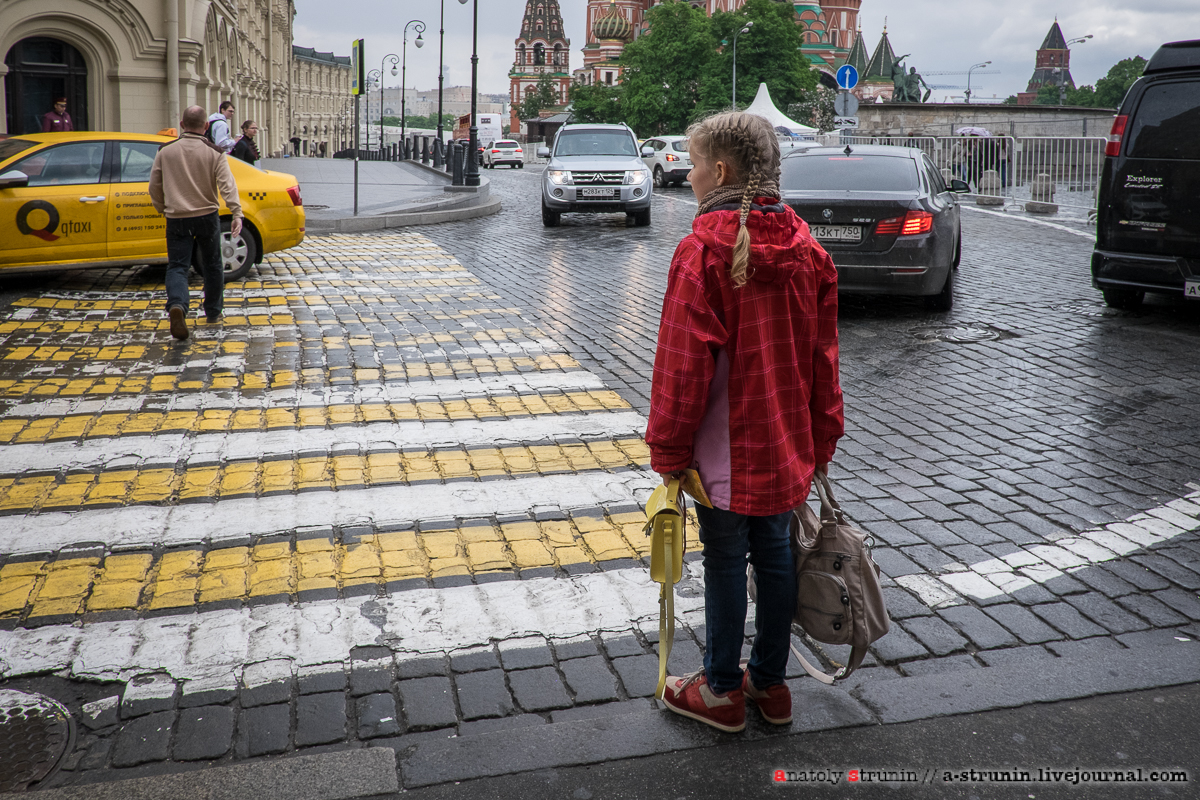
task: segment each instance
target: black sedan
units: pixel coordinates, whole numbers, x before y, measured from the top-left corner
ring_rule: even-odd
[[[954,277],[961,255],[960,211],[956,194],[970,191],[965,183],[954,179],[948,188],[938,170],[920,149],[877,145],[853,145],[845,147],[822,147],[785,153],[782,161],[781,196],[809,225],[813,236],[828,251],[838,270],[839,292],[923,297],[929,309],[943,311],[953,306]]]

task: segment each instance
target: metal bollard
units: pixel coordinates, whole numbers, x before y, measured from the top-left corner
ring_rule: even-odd
[[[433,150],[432,154],[433,160],[433,167],[439,169],[444,166],[444,162],[443,143],[439,137],[435,137],[433,141]]]
[[[461,186],[464,182],[462,156],[464,148],[460,142],[456,141],[451,146],[452,180],[452,185],[457,186]]]
[[[411,149],[410,140],[406,137],[402,143],[403,148],[403,152],[402,156],[404,161],[410,160],[411,156]]]
[[[428,164],[430,160],[429,141],[429,135],[422,135],[421,138],[422,143],[421,150],[421,164]]]

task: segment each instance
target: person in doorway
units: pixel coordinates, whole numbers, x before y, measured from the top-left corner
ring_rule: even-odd
[[[261,157],[254,138],[258,131],[258,126],[251,120],[247,120],[242,123],[241,128],[242,133],[229,154],[252,165],[256,165],[256,163]]]
[[[293,149],[293,155],[298,157],[300,153],[300,147],[301,141],[300,137],[294,136],[289,140],[292,145]]]
[[[703,670],[690,676],[667,678],[663,699],[670,710],[729,733],[744,729],[747,698],[771,724],[790,724],[793,707],[785,676],[797,587],[788,529],[794,508],[806,500],[815,470],[826,471],[844,427],[838,363],[837,271],[830,257],[810,235],[808,227],[779,196],[780,152],[775,132],[763,117],[740,112],[723,112],[694,125],[687,132],[693,168],[687,177],[700,204],[690,233],[675,250],[663,303],[646,436],[652,467],[667,482],[689,468],[696,469],[713,508],[695,505],[703,548],[706,636]],[[747,607],[747,553],[757,580],[756,633],[747,672],[740,665]]]
[[[55,100],[53,109],[45,113],[42,118],[41,133],[62,132],[74,131],[72,118],[67,111],[67,101],[65,97],[60,97]]]
[[[235,109],[231,101],[223,101],[219,107],[219,111],[208,118],[208,137],[222,152],[227,154],[231,152],[236,142],[231,132],[230,121],[233,117]]]
[[[204,282],[204,307],[207,323],[218,323],[223,315],[224,274],[221,251],[221,225],[218,213],[219,197],[223,198],[232,215],[230,235],[235,238],[240,234],[243,220],[238,191],[225,154],[205,136],[206,118],[204,108],[192,105],[182,114],[180,138],[166,144],[157,153],[150,173],[149,192],[154,208],[166,217],[168,264],[166,276],[167,304],[171,335],[185,341],[189,336],[186,318],[189,307],[188,273],[192,265],[193,247],[198,254]]]

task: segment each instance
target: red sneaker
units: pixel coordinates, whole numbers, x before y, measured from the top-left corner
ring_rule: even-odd
[[[706,676],[701,671],[683,678],[668,675],[662,701],[675,713],[700,721],[724,732],[734,733],[742,731],[745,726],[745,702],[742,689],[736,688],[722,695],[715,694],[708,686]]]
[[[770,723],[780,725],[786,725],[792,723],[792,701],[789,687],[785,684],[773,685],[764,690],[757,689],[752,682],[748,670],[744,674],[742,688],[744,695],[756,704],[763,718]]]

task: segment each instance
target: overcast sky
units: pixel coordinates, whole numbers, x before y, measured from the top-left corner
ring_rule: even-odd
[[[965,85],[965,76],[932,76],[933,71],[964,71],[973,64],[990,59],[999,75],[988,76],[985,70],[974,71],[971,88],[975,97],[1006,96],[1024,90],[1034,67],[1034,54],[1057,15],[1067,39],[1092,34],[1094,38],[1072,48],[1071,71],[1077,84],[1093,84],[1117,61],[1138,54],[1148,59],[1161,42],[1200,37],[1200,0],[898,0],[863,0],[860,21],[869,51],[875,47],[887,16],[888,32],[897,54],[913,53],[907,63],[926,75],[927,84]],[[353,38],[365,38],[368,69],[377,68],[385,55],[401,53],[403,24],[416,17],[426,22],[425,47],[417,50],[411,33],[408,44],[408,86],[425,89],[437,87],[439,0],[400,2],[393,0],[295,0],[294,43],[347,56]],[[481,0],[479,11],[479,90],[505,94],[526,0]],[[445,0],[445,86],[470,84],[472,5]],[[571,40],[571,69],[581,67],[586,0],[560,0],[566,33]],[[931,100],[962,94],[961,89],[938,89]],[[387,75],[386,86],[400,86],[400,78]]]

